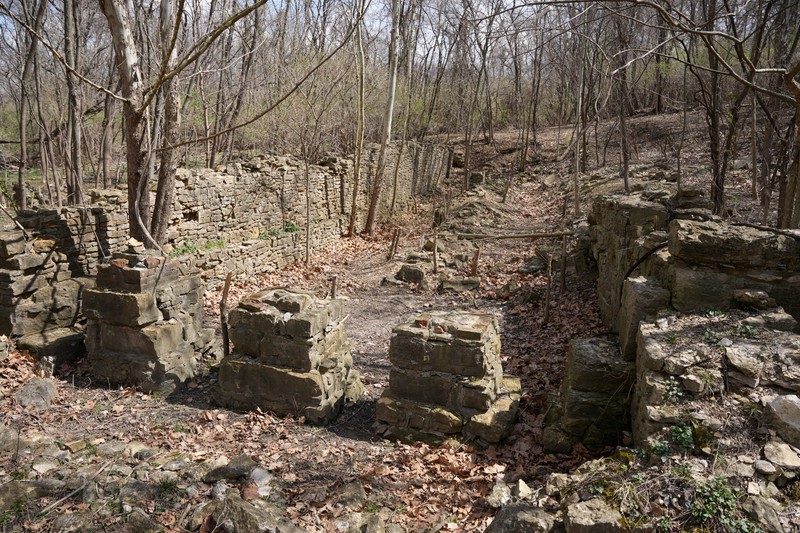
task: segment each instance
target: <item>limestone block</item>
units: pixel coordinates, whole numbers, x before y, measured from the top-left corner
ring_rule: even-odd
[[[685,220],[674,220],[669,227],[669,251],[675,257],[690,264],[706,264],[729,265],[735,268],[752,268],[796,271],[800,269],[800,242],[785,235],[744,226],[736,226],[716,221],[700,222]]]
[[[43,266],[49,259],[48,255],[43,253],[21,253],[23,254],[16,255],[4,260],[0,261],[0,265],[4,268],[23,271],[28,271]]]
[[[0,233],[0,258],[7,259],[15,255],[20,254],[25,252],[25,248],[26,242],[23,233],[15,230]]]
[[[18,349],[27,351],[36,358],[45,361],[42,367],[50,369],[56,369],[63,363],[76,360],[86,352],[84,341],[85,336],[83,332],[73,328],[56,328],[34,333],[24,336],[17,340]]]
[[[389,356],[392,364],[400,368],[418,371],[432,371],[445,372],[457,375],[481,377],[487,373],[487,366],[483,345],[477,342],[473,343],[452,343],[428,341],[426,337],[396,334],[391,338]]]
[[[97,278],[97,284],[98,288],[121,292],[141,293],[146,292],[152,292],[157,283],[168,283],[177,279],[178,273],[176,266],[171,262],[166,264],[163,269],[159,268],[149,268],[145,266],[129,268],[126,261],[115,260],[111,264],[98,265]]]
[[[402,399],[398,399],[388,395],[383,395],[376,404],[376,419],[391,426],[402,428],[407,428],[446,435],[460,433],[464,424],[464,420],[458,413],[442,407],[432,406]]]
[[[261,306],[255,310],[249,305],[245,303],[230,311],[228,317],[229,329],[233,342],[236,343],[234,339],[235,331],[242,328],[254,330],[266,334],[282,334],[282,327],[283,325],[282,314],[273,307]],[[256,347],[251,354],[248,350],[247,354],[256,356],[258,354],[258,350]]]
[[[742,278],[731,276],[722,272],[695,267],[676,265],[674,271],[674,280],[672,284],[672,306],[682,312],[695,311],[710,307],[729,308],[734,291],[741,288],[745,282]]]
[[[508,394],[498,398],[489,408],[486,412],[475,415],[469,419],[465,427],[465,431],[476,436],[482,440],[489,443],[499,443],[508,436],[511,432],[518,413],[519,398],[518,394]]]
[[[796,447],[800,446],[800,400],[795,394],[789,395],[778,396],[767,404],[765,413],[768,425],[772,428],[789,444]]]
[[[302,291],[276,288],[278,289],[268,289],[249,296],[243,303],[247,306],[252,305],[256,307],[256,311],[264,306],[270,306],[282,312],[299,313],[312,305],[314,301],[313,294]]]
[[[336,414],[341,406],[343,395],[334,396],[335,391],[325,385],[319,372],[296,372],[290,369],[277,368],[261,363],[256,359],[244,356],[227,357],[220,365],[218,384],[212,397],[218,404],[237,409],[253,409],[257,407],[284,415],[305,415],[312,423],[326,423]],[[318,409],[328,405],[330,410]]]
[[[190,346],[183,345],[181,351],[171,352],[167,358],[157,359],[151,356],[140,354],[122,353],[106,351],[89,351],[89,358],[94,376],[102,381],[129,386],[135,386],[146,392],[153,392],[157,391],[168,394],[174,391],[177,387],[195,374],[194,361],[194,352]]]
[[[623,522],[623,518],[619,511],[610,507],[601,497],[590,500],[569,505],[564,514],[564,523],[567,533],[621,533],[631,530]]]
[[[657,311],[669,307],[670,292],[662,287],[656,282],[643,277],[627,278],[623,283],[622,297],[618,321],[619,341],[622,355],[625,360],[634,360],[636,355],[636,337],[640,321],[644,320],[647,316],[654,315]]]
[[[423,285],[425,282],[425,271],[419,266],[408,264],[403,264],[395,277],[395,278],[401,281]]]
[[[566,364],[565,383],[572,390],[600,393],[608,395],[626,395],[635,378],[635,364],[623,360],[619,352],[619,346],[615,343],[599,338],[588,339],[575,339],[570,342]]]
[[[446,374],[430,373],[420,373],[394,368],[390,371],[389,387],[395,397],[432,405],[438,405],[461,411],[466,410],[487,410],[496,397],[496,383],[494,379],[488,378],[477,379],[461,378]]]
[[[151,293],[122,293],[96,289],[90,289],[84,292],[83,306],[85,315],[90,319],[97,320],[119,325],[138,326],[146,325],[161,319],[161,314],[156,305],[154,297]]]
[[[105,324],[100,328],[99,349],[110,351],[141,354],[157,358],[168,357],[170,353],[176,350],[183,341],[182,325],[175,319],[167,321],[154,323],[142,328]]]

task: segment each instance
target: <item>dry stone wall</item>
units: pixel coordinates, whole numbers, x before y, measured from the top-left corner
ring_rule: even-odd
[[[711,214],[700,191],[684,190],[677,197],[661,191],[598,198],[589,217],[591,252],[598,266],[598,293],[602,320],[611,331],[618,334],[618,341],[597,339],[573,341],[568,358],[568,371],[558,397],[554,399],[545,436],[545,448],[555,451],[568,451],[575,442],[598,446],[620,442],[624,427],[618,421],[630,419],[628,407],[633,403],[634,441],[640,442],[649,431],[641,429],[651,423],[659,427],[663,417],[654,406],[660,401],[652,390],[659,390],[653,372],[642,361],[642,328],[667,311],[689,313],[712,309],[724,310],[741,304],[742,294],[763,294],[775,310],[761,316],[767,327],[800,318],[800,231],[779,231],[745,225],[730,224]],[[683,387],[700,387],[691,378]],[[744,307],[762,308],[761,303],[754,301]],[[605,433],[594,431],[597,426],[610,429]],[[608,376],[619,369],[618,377]]]
[[[175,201],[166,247],[187,272],[198,272],[207,285],[217,285],[228,271],[244,277],[260,272],[271,271],[304,257],[306,246],[306,221],[310,219],[312,252],[341,236],[346,231],[353,191],[353,160],[330,157],[315,165],[308,165],[310,216],[306,212],[306,179],[304,162],[289,156],[265,156],[215,169],[182,169],[177,172]],[[107,263],[114,253],[125,253],[129,234],[126,193],[119,190],[94,190],[86,192],[88,206],[23,211],[18,218],[26,233],[11,223],[0,229],[0,334],[26,337],[25,347],[36,353],[45,354],[54,339],[80,352],[81,295],[85,289],[93,287],[99,264]],[[392,203],[395,161],[399,160],[395,209],[404,209],[415,197],[437,187],[448,174],[452,155],[448,147],[408,142],[401,152],[397,143],[388,150],[389,168],[385,178],[381,203],[384,214]],[[366,218],[367,194],[374,178],[377,147],[366,149],[358,190],[358,228]]]

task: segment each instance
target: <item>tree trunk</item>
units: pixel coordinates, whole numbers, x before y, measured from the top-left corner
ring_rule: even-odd
[[[391,139],[393,114],[396,91],[398,65],[397,56],[397,41],[399,24],[400,0],[392,0],[392,22],[389,52],[389,91],[385,110],[384,123],[376,170],[374,178],[366,224],[366,232],[372,236],[376,225],[380,202],[380,197],[386,164],[386,150]]]
[[[355,228],[357,213],[357,205],[364,137],[365,103],[365,61],[363,44],[362,39],[362,30],[363,0],[359,0],[358,5],[358,12],[356,18],[356,23],[358,26],[355,31],[358,85],[357,90],[358,94],[357,99],[358,112],[357,117],[357,127],[354,152],[354,169],[353,186],[351,207],[348,228],[348,236],[354,236],[356,232]]]
[[[66,79],[68,98],[69,147],[70,173],[67,182],[67,203],[72,205],[82,202],[81,188],[83,179],[81,145],[82,141],[81,126],[80,98],[74,74],[70,69],[77,69],[78,63],[77,13],[75,9],[75,0],[64,0],[64,11],[65,61],[70,68],[66,73]]]

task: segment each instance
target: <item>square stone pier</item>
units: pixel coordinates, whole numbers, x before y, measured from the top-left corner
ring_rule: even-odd
[[[202,326],[203,312],[202,288],[199,276],[182,274],[177,263],[166,258],[150,255],[140,246],[128,253],[115,253],[109,264],[99,265],[95,288],[85,290],[83,298],[83,311],[89,320],[86,329],[86,346],[93,373],[102,382],[138,387],[147,392],[171,393],[181,384],[194,377],[208,372],[208,367],[221,359],[221,348],[215,338],[214,330]]]
[[[218,383],[211,396],[216,403],[229,408],[246,410],[258,408],[282,415],[302,416],[310,423],[327,424],[337,416],[346,400],[355,401],[363,391],[358,372],[352,369],[352,354],[343,323],[343,299],[321,300],[304,291],[280,288],[270,288],[246,297],[229,314],[229,335],[233,347],[231,356],[225,358],[220,366]]]
[[[388,389],[378,401],[376,412],[376,430],[386,436],[408,441],[419,440],[436,443],[449,440],[468,441],[476,438],[485,443],[496,443],[508,436],[516,419],[520,394],[519,378],[504,376],[499,356],[501,347],[496,318],[490,315],[459,312],[422,314],[395,328],[391,339],[389,356],[392,364]]]

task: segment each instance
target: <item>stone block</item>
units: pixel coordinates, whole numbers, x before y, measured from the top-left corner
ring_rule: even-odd
[[[0,233],[0,258],[7,259],[15,255],[24,253],[26,248],[26,242],[23,233],[18,231],[13,230]]]
[[[572,390],[623,396],[627,395],[635,379],[635,366],[632,362],[624,361],[619,352],[619,346],[615,343],[599,338],[575,339],[570,341],[565,374],[565,384]]]
[[[182,329],[182,324],[174,320],[153,323],[141,328],[104,324],[99,334],[100,350],[147,355],[159,359],[163,357],[168,357],[170,353],[178,349],[183,340]]]
[[[725,265],[735,268],[754,268],[766,270],[793,271],[800,270],[800,241],[778,233],[714,221],[700,222],[685,220],[674,220],[669,226],[669,250],[674,257],[690,264],[704,264]]]
[[[135,386],[146,392],[158,392],[169,394],[175,391],[181,384],[195,375],[195,361],[194,352],[189,345],[184,345],[182,351],[171,352],[168,357],[159,359],[146,355],[105,351],[101,350],[95,351],[89,350],[89,358],[92,368],[93,375],[100,380],[115,384],[130,386]]]
[[[160,320],[162,316],[156,305],[154,297],[151,293],[122,293],[96,289],[89,289],[84,292],[83,306],[85,315],[90,319],[107,322],[112,324],[132,326],[143,326]]]
[[[156,281],[158,278],[158,270],[146,268],[130,268],[119,263],[113,262],[112,263],[99,265],[97,273],[97,287],[101,289],[109,290],[117,292],[136,293],[152,292],[156,285]]]
[[[778,396],[767,404],[765,413],[767,424],[777,432],[779,436],[789,444],[796,447],[800,446],[800,400],[795,394],[789,395]]]
[[[330,394],[332,391],[325,385],[319,372],[298,372],[288,369],[272,367],[264,364],[255,359],[244,356],[227,357],[220,365],[218,384],[213,394],[214,401],[224,406],[236,409],[253,409],[257,407],[283,415],[306,416],[311,423],[327,423],[337,414],[343,402],[343,395],[337,397]]]
[[[415,283],[422,286],[425,282],[425,271],[419,266],[408,264],[403,264],[395,277],[398,280],[410,283]]]
[[[274,308],[265,306],[259,306],[258,310],[254,310],[248,305],[242,305],[238,306],[229,312],[228,319],[229,329],[232,335],[235,329],[246,328],[262,332],[264,334],[282,334],[283,322],[282,314]],[[255,350],[251,355],[257,355],[259,351]]]
[[[17,348],[21,350],[27,350],[31,355],[40,360],[44,360],[42,367],[51,370],[57,369],[61,364],[76,360],[86,352],[84,341],[85,336],[83,332],[73,328],[56,328],[30,334],[17,339]]]
[[[428,371],[445,372],[457,375],[481,377],[487,373],[487,366],[482,345],[472,345],[430,341],[426,337],[395,334],[391,339],[389,355],[391,363],[397,367],[417,371]]]
[[[420,373],[394,368],[390,371],[389,386],[391,391],[394,396],[401,399],[407,399],[421,403],[442,406],[460,411],[477,410],[487,410],[496,397],[496,383],[493,378],[472,379],[437,373]]]
[[[695,311],[711,307],[728,308],[735,290],[742,288],[744,282],[743,278],[734,277],[722,272],[693,267],[681,266],[676,265],[674,272],[674,279],[672,285],[672,306],[681,312]]]
[[[302,311],[295,314],[285,322],[285,330],[288,335],[294,338],[312,338],[325,330],[329,323],[329,316],[327,308],[323,306],[316,308],[307,308]]]
[[[441,407],[426,405],[407,400],[398,399],[385,395],[378,400],[376,407],[376,421],[398,428],[406,428],[445,435],[460,433],[464,424],[464,420],[458,413]]]
[[[476,436],[485,442],[492,443],[498,443],[505,439],[511,432],[518,413],[519,395],[505,395],[498,398],[485,412],[477,414],[470,418],[465,427],[465,432]]]
[[[629,361],[635,359],[636,353],[636,338],[640,321],[669,306],[670,292],[659,285],[656,281],[641,277],[627,278],[623,283],[623,288],[618,323],[620,348],[624,359]]]
[[[310,307],[314,301],[313,295],[304,291],[282,289],[280,288],[275,288],[262,291],[252,295],[242,300],[242,305],[255,311],[262,310],[264,306],[270,306],[282,312],[298,313]]]

